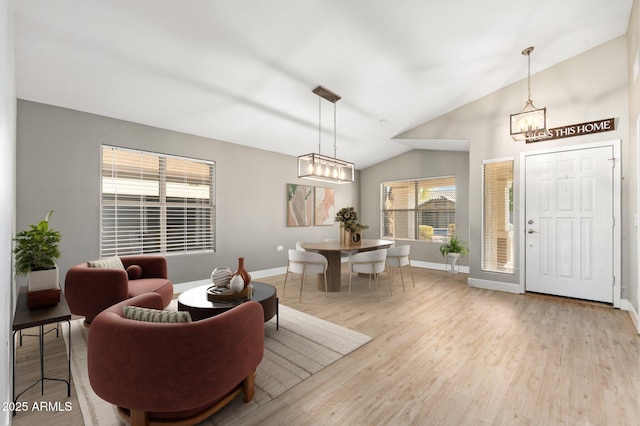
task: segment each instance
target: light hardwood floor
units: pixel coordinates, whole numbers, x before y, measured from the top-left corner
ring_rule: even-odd
[[[389,296],[387,276],[382,274],[379,303],[365,278],[354,277],[352,296],[347,296],[348,273],[343,272],[343,292],[326,295],[316,289],[315,278],[310,277],[303,292],[302,303],[298,303],[299,278],[288,281],[286,297],[282,296],[284,274],[259,280],[277,286],[280,303],[372,336],[371,342],[277,397],[239,424],[284,425],[405,425],[577,425],[636,425],[640,420],[640,339],[627,312],[586,303],[532,295],[518,295],[471,288],[466,285],[467,275],[461,274],[454,280],[442,271],[414,268],[416,288],[405,278],[407,290],[403,293],[397,273],[393,285],[393,295]],[[52,383],[43,396],[26,394],[24,400],[72,401],[73,411],[63,413],[19,413],[14,419],[14,425],[53,424],[83,424],[76,397],[67,398],[62,385]],[[24,357],[37,357],[35,350],[26,346],[18,356],[19,370]],[[56,361],[47,359],[47,363],[65,365],[63,359]]]

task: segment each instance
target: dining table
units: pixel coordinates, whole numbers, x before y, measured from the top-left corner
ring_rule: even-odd
[[[327,258],[328,264],[326,273],[327,277],[327,291],[332,292],[337,292],[341,291],[341,257],[342,252],[357,252],[368,251],[391,247],[395,241],[380,239],[362,239],[360,243],[355,244],[338,240],[334,240],[318,242],[305,242],[301,243],[301,247],[306,250],[320,253]],[[324,291],[324,278],[322,274],[318,274],[318,289]]]

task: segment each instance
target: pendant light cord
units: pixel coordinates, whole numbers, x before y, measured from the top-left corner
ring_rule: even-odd
[[[319,95],[318,97],[319,113],[319,117],[318,121],[319,125],[318,127],[319,133],[319,141],[318,154],[321,154],[321,128],[322,130],[321,121],[321,115],[322,117],[321,110],[321,98]]]
[[[531,93],[530,74],[530,53],[531,53],[530,51],[527,55],[528,59],[528,99],[530,102],[531,98]]]
[[[336,104],[334,101],[333,105],[334,103],[334,160],[338,159],[337,158],[337,136],[336,125],[337,121],[336,116]]]

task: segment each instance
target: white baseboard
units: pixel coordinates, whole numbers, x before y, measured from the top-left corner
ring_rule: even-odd
[[[209,284],[209,285],[213,285],[210,279],[203,279],[199,280],[174,284],[174,294],[178,294],[193,288]],[[265,270],[253,271],[249,271],[252,279],[257,279],[286,273],[286,267],[279,267]]]
[[[276,275],[285,274],[287,269],[285,265],[281,267],[255,271],[248,271],[253,279],[257,279]],[[198,280],[174,284],[174,294],[177,294],[193,288],[211,283],[210,279]],[[441,263],[424,262],[420,261],[411,260],[411,265],[417,267],[439,270],[444,271],[445,266]],[[469,266],[459,266],[459,272],[465,273],[469,272]],[[348,262],[348,258],[344,257],[341,261],[343,263]]]
[[[445,271],[445,263],[423,262],[424,261],[411,260],[410,262],[412,267],[417,267],[431,269],[440,270]],[[459,267],[459,272],[464,273],[469,273],[469,267],[461,265],[456,267],[457,270]]]
[[[638,332],[639,335],[640,333],[640,317],[638,313],[635,309],[632,303],[627,299],[621,299],[621,304],[620,308],[621,310],[625,310],[629,312],[631,319],[635,327]]]
[[[507,283],[495,281],[485,280],[473,278],[469,278],[468,283],[471,287],[493,290],[519,294],[521,293],[519,284]]]

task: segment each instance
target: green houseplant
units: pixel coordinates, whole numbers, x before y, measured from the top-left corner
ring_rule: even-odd
[[[468,247],[466,245],[467,243],[458,239],[455,235],[449,239],[445,239],[443,244],[439,248],[440,252],[443,257],[447,257],[451,254],[458,255],[454,257],[463,257],[467,255],[469,251]]]
[[[30,225],[29,228],[18,233],[14,239],[16,246],[13,252],[15,256],[15,271],[17,275],[26,275],[29,280],[29,290],[39,290],[51,288],[56,288],[58,285],[58,273],[56,261],[61,255],[58,245],[61,239],[61,234],[49,227],[49,220],[54,211],[50,211],[45,218],[36,225]]]

